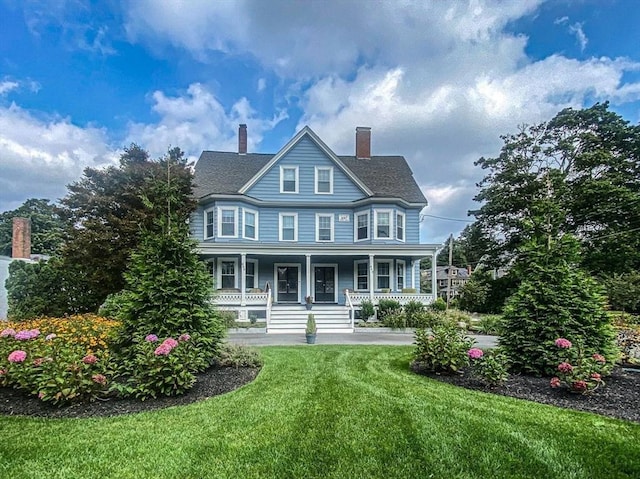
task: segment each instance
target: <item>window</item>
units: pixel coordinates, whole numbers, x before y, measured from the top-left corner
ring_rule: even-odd
[[[255,240],[258,238],[257,230],[258,232],[258,213],[254,211],[245,209],[243,210],[244,216],[243,223],[244,227],[244,231],[243,238]]]
[[[356,213],[355,218],[355,226],[356,230],[355,235],[356,241],[365,240],[369,239],[369,212],[364,212],[362,213]]]
[[[214,237],[214,210],[212,209],[210,210],[206,210],[205,213],[205,239]]]
[[[376,275],[377,289],[391,289],[391,263],[388,261],[381,262],[376,262]]]
[[[333,167],[315,167],[315,194],[333,194]]]
[[[297,222],[298,218],[296,213],[280,213],[279,219],[280,225],[279,229],[280,233],[279,241],[297,241]]]
[[[355,281],[356,285],[355,289],[359,291],[368,290],[368,266],[369,266],[367,261],[355,261]]]
[[[245,288],[250,289],[258,288],[258,273],[257,260],[246,260],[245,283]]]
[[[218,217],[219,237],[226,237],[228,238],[237,237],[237,208],[233,207],[234,208],[219,208],[219,212]]]
[[[390,225],[391,211],[375,210],[375,239],[386,239],[390,238],[390,233],[391,229]]]
[[[316,241],[321,242],[333,242],[334,224],[334,214],[316,214]]]
[[[280,193],[298,193],[298,166],[291,167],[285,166],[281,166],[280,171]]]
[[[402,291],[405,287],[405,262],[400,260],[396,261],[396,287],[397,291]]]
[[[218,287],[222,289],[232,289],[238,287],[237,276],[237,259],[233,258],[218,258]]]
[[[404,241],[405,240],[404,236],[405,222],[405,214],[400,212],[396,212],[396,239],[400,241]]]

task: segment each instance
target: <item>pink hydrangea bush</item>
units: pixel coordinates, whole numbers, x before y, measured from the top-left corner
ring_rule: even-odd
[[[586,357],[580,345],[575,346],[572,342],[564,338],[559,338],[554,341],[557,351],[562,359],[558,364],[556,374],[550,381],[551,388],[565,388],[574,393],[587,394],[605,385],[602,378],[610,372],[613,365],[608,362],[604,356],[597,353]]]
[[[486,352],[478,348],[472,348],[468,350],[467,354],[470,359],[470,369],[472,374],[490,387],[495,387],[502,383],[508,379],[508,358],[500,348],[495,348]]]

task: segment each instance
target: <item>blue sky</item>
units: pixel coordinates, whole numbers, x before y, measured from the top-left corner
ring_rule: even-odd
[[[248,123],[250,152],[276,152],[306,123],[338,154],[353,154],[355,126],[372,126],[372,154],[404,154],[430,203],[425,214],[465,220],[482,173],[472,164],[479,156],[496,156],[501,146],[500,135],[514,131],[518,125],[546,121],[562,108],[591,106],[595,101],[611,101],[611,108],[636,125],[640,120],[640,14],[636,0],[558,1],[381,2],[372,0],[296,1],[239,0],[232,2],[153,0],[64,1],[0,0],[0,212],[14,208],[30,197],[61,198],[66,184],[79,178],[86,166],[104,166],[116,161],[123,147],[135,141],[156,157],[177,145],[195,160],[203,149],[236,150],[237,123]],[[423,239],[436,242],[460,231],[466,223],[426,217],[422,225]]]

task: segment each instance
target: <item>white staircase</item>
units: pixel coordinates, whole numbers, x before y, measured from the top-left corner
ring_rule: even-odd
[[[272,306],[270,320],[267,329],[267,333],[299,333],[303,334],[306,328],[306,324],[309,312],[314,314],[318,332],[319,334],[326,333],[352,333],[353,329],[351,325],[348,308],[340,305],[324,305],[315,303],[310,311],[303,305],[285,305],[281,304]]]

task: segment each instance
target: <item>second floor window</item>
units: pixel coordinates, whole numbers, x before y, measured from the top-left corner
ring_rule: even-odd
[[[390,211],[376,211],[375,218],[376,218],[375,233],[375,239],[386,239],[390,238]]]
[[[214,235],[214,212],[213,210],[209,210],[205,212],[205,238],[212,238]]]
[[[253,211],[248,210],[244,210],[244,238],[251,239],[257,239],[257,213]]]
[[[355,215],[356,221],[355,220],[356,229],[356,241],[369,239],[369,212],[359,213]]]
[[[329,242],[333,241],[333,214],[317,214],[316,217],[317,232],[316,236],[316,240],[320,242]]]
[[[315,194],[333,194],[333,167],[316,167],[315,172],[316,179],[315,186]]]
[[[219,217],[220,217],[219,224],[219,237],[237,237],[236,228],[237,217],[236,219],[237,209],[235,208],[220,208]]]
[[[297,214],[290,214],[280,213],[280,241],[297,241]]]
[[[396,214],[396,239],[401,241],[405,240],[404,236],[405,222],[405,217],[404,213],[398,212]]]
[[[280,189],[281,193],[298,193],[298,168],[294,167],[282,166],[280,171],[281,175],[281,187]]]

